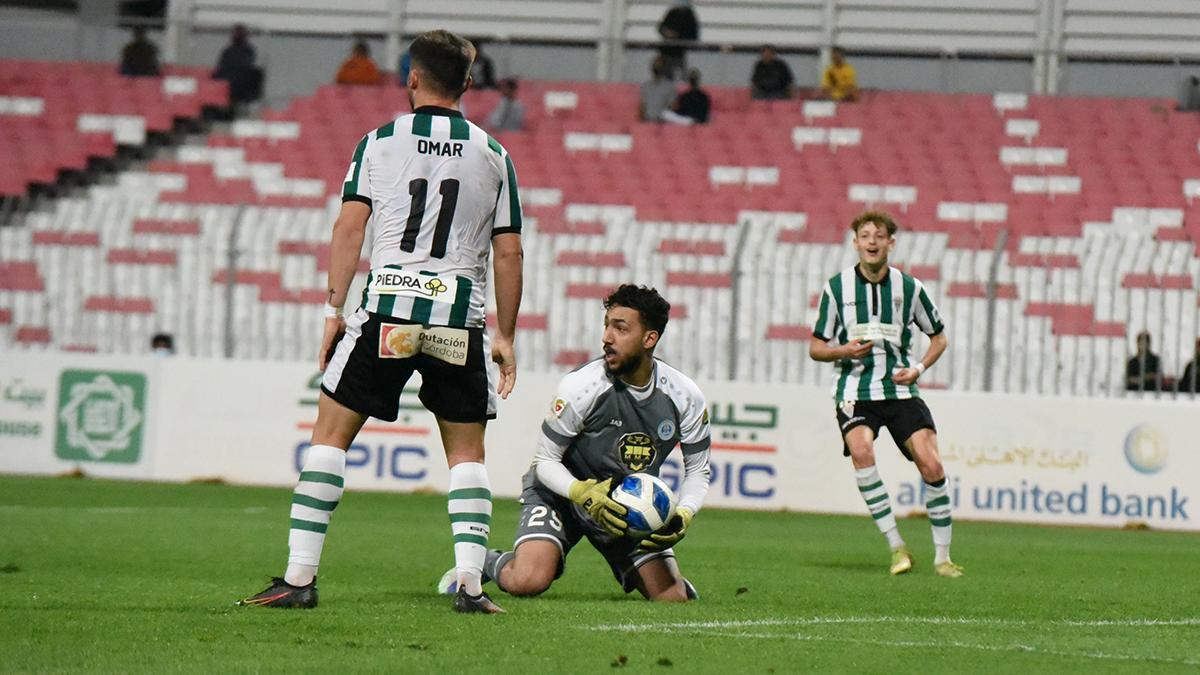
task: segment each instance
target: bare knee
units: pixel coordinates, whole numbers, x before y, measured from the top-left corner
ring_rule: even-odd
[[[686,588],[682,580],[680,580],[670,586],[664,588],[649,598],[651,600],[655,602],[687,602],[689,599]]]
[[[512,595],[529,597],[538,595],[546,591],[554,580],[555,570],[533,565],[521,565],[518,559],[501,571],[501,579],[503,590]]]
[[[504,588],[510,595],[529,597],[538,595],[546,591],[550,586],[553,580],[552,575],[545,574],[540,572],[506,575],[504,579]]]
[[[943,465],[937,457],[924,461],[918,468],[925,483],[934,483],[943,480],[945,476]]]
[[[860,441],[848,445],[850,452],[852,462],[855,468],[867,468],[875,465],[875,457],[872,443],[868,441]]]
[[[844,443],[850,454],[853,466],[857,469],[868,468],[875,465],[875,459],[873,447],[874,435],[869,427],[860,425],[849,430],[843,437]]]
[[[484,436],[486,425],[482,423],[457,423],[438,418],[438,423],[448,466],[453,467],[459,464],[477,462],[481,464],[484,460]]]
[[[350,446],[365,421],[366,417],[344,406],[322,392],[319,397],[318,404],[318,413],[314,424],[310,442],[314,445],[326,445],[345,450]]]
[[[917,464],[919,472],[926,483],[933,483],[945,478],[944,468],[938,450],[936,435],[928,430],[921,430],[912,436],[907,443],[907,448]]]
[[[688,583],[680,573],[676,560],[672,557],[663,557],[646,562],[637,571],[636,586],[641,594],[648,599],[655,602],[685,602],[689,599],[688,594]]]

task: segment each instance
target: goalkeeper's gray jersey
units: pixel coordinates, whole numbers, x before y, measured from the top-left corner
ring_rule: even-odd
[[[563,464],[575,478],[581,480],[615,478],[614,483],[629,474],[640,472],[657,475],[663,463],[677,444],[686,455],[708,451],[710,443],[709,419],[703,394],[692,380],[672,367],[656,359],[648,391],[635,390],[607,373],[603,359],[596,359],[568,374],[561,380],[555,399],[541,427],[542,433],[557,445],[565,448]],[[531,469],[525,477],[525,485],[538,484],[535,471]]]

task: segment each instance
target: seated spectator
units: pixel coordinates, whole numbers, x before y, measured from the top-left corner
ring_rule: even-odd
[[[495,131],[518,131],[523,129],[525,112],[523,105],[516,97],[519,82],[514,78],[507,78],[500,81],[498,88],[502,98],[488,117],[488,127]]]
[[[701,73],[696,69],[692,69],[688,74],[688,80],[689,88],[680,94],[676,99],[671,110],[664,112],[664,120],[686,124],[704,124],[708,123],[711,106],[711,97],[700,88]],[[682,118],[677,120],[671,118]]]
[[[858,99],[858,92],[855,68],[845,61],[843,50],[839,47],[834,47],[832,51],[832,62],[825,70],[822,77],[821,88],[824,96],[834,101],[843,101],[852,102]]]
[[[663,40],[675,43],[682,41],[695,41],[699,39],[700,25],[689,0],[674,0],[674,6],[667,11],[658,26],[658,31]],[[682,74],[686,69],[686,47],[679,44],[665,44],[658,49],[663,58],[668,78],[674,80],[677,73]]]
[[[751,84],[751,98],[756,99],[786,99],[791,98],[794,80],[791,70],[785,62],[777,57],[775,49],[770,44],[762,47],[760,60],[756,62],[752,73]]]
[[[151,342],[151,348],[153,356],[172,356],[174,353],[173,336],[168,333],[158,333],[153,336]]]
[[[382,85],[382,74],[373,60],[369,57],[369,47],[365,42],[359,41],[354,45],[351,57],[340,66],[335,79],[338,84],[353,85]]]
[[[1160,362],[1159,357],[1151,352],[1151,338],[1148,332],[1141,332],[1137,338],[1137,353],[1127,362],[1126,377],[1126,389],[1130,391],[1158,391],[1161,377]]]
[[[123,48],[119,71],[122,76],[160,76],[160,71],[157,46],[146,38],[146,31],[144,27],[138,26],[133,29],[134,39]]]
[[[476,57],[471,69],[471,75],[473,82],[472,86],[477,89],[486,89],[497,88],[497,84],[494,72],[494,65],[492,59],[483,52],[484,40],[478,40],[474,42],[476,49]]]
[[[676,96],[676,85],[666,77],[666,65],[661,56],[654,59],[652,66],[652,78],[641,85],[639,112],[639,117],[642,121],[657,122],[662,121],[664,112],[669,110]]]
[[[230,42],[221,53],[212,77],[229,82],[231,100],[235,103],[248,103],[259,99],[262,95],[263,72],[256,64],[256,51],[248,40],[248,31],[243,24],[233,26]]]
[[[1177,384],[1177,391],[1187,393],[1200,393],[1200,372],[1197,371],[1200,366],[1200,338],[1197,338],[1195,345],[1193,359],[1186,366],[1180,379]]]

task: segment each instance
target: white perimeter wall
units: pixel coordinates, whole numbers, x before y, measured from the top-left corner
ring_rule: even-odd
[[[51,475],[77,470],[99,477],[176,481],[216,478],[239,484],[292,486],[314,417],[318,381],[312,364],[13,353],[0,353],[0,473]],[[1183,403],[1120,401],[930,392],[925,396],[935,416],[957,518],[966,519],[1119,527],[1134,522],[1165,529],[1200,531],[1200,456],[1194,444],[1195,406]],[[714,477],[708,507],[865,514],[847,459],[842,459],[832,404],[825,388],[737,383],[702,384],[711,405]],[[447,474],[433,417],[420,409],[411,384],[400,419],[394,425],[371,420],[350,451],[347,487],[353,490],[445,490]],[[499,419],[488,428],[488,464],[496,495],[515,498],[559,376],[524,372],[513,396],[501,405]],[[899,515],[923,510],[918,474],[887,439],[879,441],[879,465]],[[678,479],[678,455],[663,472],[670,483]]]

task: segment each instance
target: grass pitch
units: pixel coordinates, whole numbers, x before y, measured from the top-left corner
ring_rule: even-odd
[[[955,523],[955,559],[966,567],[967,577],[955,580],[933,576],[928,525],[923,519],[900,522],[918,562],[913,574],[889,578],[887,549],[869,518],[705,510],[678,549],[682,569],[701,592],[701,601],[684,606],[654,605],[619,592],[602,559],[584,544],[569,557],[566,575],[544,596],[528,600],[493,594],[510,613],[497,617],[455,615],[432,587],[453,559],[444,497],[347,492],[332,522],[320,576],[321,607],[307,612],[234,607],[234,600],[259,590],[285,563],[290,490],[14,477],[0,477],[0,671],[337,671],[585,673],[621,668],[643,672],[938,672],[1191,671],[1200,668],[1200,536],[1184,534]],[[498,501],[494,514],[493,544],[510,543],[518,510],[514,501]]]

